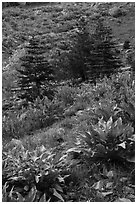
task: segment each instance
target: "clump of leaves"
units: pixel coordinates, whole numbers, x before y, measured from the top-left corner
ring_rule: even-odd
[[[49,150],[48,150],[43,146],[36,148],[36,150],[32,152],[26,151],[24,147],[17,139],[14,143],[13,148],[7,152],[3,152],[3,201],[7,202],[7,201],[11,202],[12,201],[24,202],[41,201],[39,202],[46,201],[64,201],[62,196],[63,192],[63,187],[64,180],[61,176],[59,171],[54,163],[55,154]]]
[[[86,145],[88,152],[88,157],[90,154],[90,157],[96,160],[97,159],[109,161],[111,160],[120,161],[130,161],[131,156],[135,157],[134,156],[135,146],[135,141],[133,133],[134,133],[134,128],[129,124],[127,125],[122,123],[122,119],[120,116],[115,122],[111,116],[108,121],[105,121],[102,116],[102,118],[99,118],[99,120],[97,124],[93,126],[93,125],[90,126],[90,130],[84,132],[86,133],[82,134],[80,140],[84,141]]]
[[[99,107],[95,108],[95,114],[96,119],[103,117],[103,119],[106,123],[112,116],[113,122],[117,120],[117,119],[121,117],[123,125],[124,124],[129,124],[135,128],[135,108],[133,103],[129,102],[122,102],[121,105],[117,105],[115,102],[111,101],[101,101],[103,102],[99,103]]]
[[[20,138],[27,134],[29,134],[31,132],[39,129],[45,127],[52,125],[55,121],[62,117],[63,112],[62,103],[61,103],[55,99],[56,100],[51,101],[46,97],[42,99],[41,99],[38,97],[33,104],[31,102],[30,105],[26,107],[22,107],[20,110],[16,109],[12,110],[7,110],[7,112],[4,112],[3,115],[3,122],[2,126],[3,134],[3,138]]]
[[[63,107],[65,106],[72,105],[74,103],[76,95],[76,89],[72,87],[69,86],[69,85],[65,85],[63,86],[59,86],[57,90],[56,96],[55,96],[57,100],[62,102]]]
[[[130,123],[134,128],[135,130],[135,106],[132,104],[134,103],[128,102],[124,103],[123,103],[121,107],[122,111],[121,111],[123,118],[125,122],[126,123]]]

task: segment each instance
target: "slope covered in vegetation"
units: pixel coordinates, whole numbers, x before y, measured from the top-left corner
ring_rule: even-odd
[[[135,3],[90,3],[58,2],[52,3],[21,5],[9,5],[3,8],[2,18],[3,22],[3,106],[2,128],[3,136],[3,173],[2,177],[3,185],[3,201],[10,202],[43,202],[47,201],[80,202],[135,202],[135,92],[134,63],[135,7]]]

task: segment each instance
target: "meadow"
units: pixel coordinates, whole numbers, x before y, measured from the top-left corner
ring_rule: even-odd
[[[135,80],[134,65],[135,61],[134,56],[135,32],[135,3],[127,3],[85,3],[87,2],[75,3],[58,2],[56,3],[49,3],[11,6],[3,7],[2,14],[2,41],[3,50],[2,89],[2,160],[2,186],[3,202],[135,202]],[[79,79],[79,71],[71,72],[70,65],[67,56],[77,39],[79,26],[78,22],[81,16],[89,20],[94,21],[99,14],[105,19],[105,23],[111,27],[122,65],[118,70],[109,76],[97,77],[95,83],[89,78],[83,81]],[[18,98],[18,79],[19,81],[18,72],[22,65],[32,35],[38,35],[45,48],[44,58],[54,69],[55,80],[51,83],[53,88],[53,96],[50,97],[49,93],[38,96],[32,102],[24,103],[24,100]],[[130,43],[130,47],[124,48],[124,44],[127,39]],[[89,24],[90,30],[94,31],[94,24]],[[70,55],[73,57],[79,60],[78,55]]]

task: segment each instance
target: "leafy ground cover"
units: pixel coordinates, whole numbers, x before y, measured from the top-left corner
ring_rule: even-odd
[[[69,80],[58,83],[53,100],[51,100],[46,97],[42,99],[38,98],[27,106],[22,107],[22,103],[16,100],[16,96],[11,91],[11,87],[16,86],[16,70],[20,65],[19,59],[24,53],[24,43],[27,43],[29,35],[33,32],[39,32],[48,41],[50,60],[56,56],[56,49],[65,50],[70,44],[70,36],[75,38],[75,27],[80,14],[90,16],[92,12],[99,9],[103,14],[114,29],[115,37],[119,38],[119,42],[122,42],[128,38],[134,46],[134,3],[109,3],[103,4],[99,3],[95,4],[85,3],[65,3],[53,3],[46,5],[7,8],[3,9],[3,86],[3,115],[2,119],[3,141],[2,186],[3,202],[54,202],[58,201],[67,202],[135,202],[135,81],[133,73],[129,71],[125,71],[97,81],[95,85],[89,82],[73,85]],[[12,97],[11,106],[10,108],[10,101]]]
[[[47,123],[39,119],[42,115],[42,111],[45,111],[44,119],[48,112],[41,100],[35,104],[35,111],[30,109],[25,111],[21,114],[18,111],[18,115],[13,122],[13,115],[7,117],[3,123],[3,134],[9,138],[15,138],[8,142],[3,143],[3,197],[4,201],[91,201],[104,201],[108,202],[113,201],[134,201],[134,165],[135,135],[134,85],[134,80],[131,84],[131,79],[127,80],[127,75],[123,74],[123,80],[121,75],[116,77],[122,84],[118,92],[117,86],[113,84],[117,80],[110,79],[106,79],[99,83],[94,88],[89,84],[84,84],[79,88],[72,88],[67,85],[58,89],[63,91],[56,94],[56,104],[61,105],[63,118],[60,115],[60,109],[57,110],[55,105],[56,114],[48,117],[53,121],[53,118],[58,116],[57,120],[51,127],[47,128]],[[30,128],[34,129],[38,125],[37,129],[40,129],[42,122],[45,128],[29,134]],[[67,100],[68,90],[73,100]],[[12,119],[12,125],[9,121],[9,118]],[[121,96],[120,103],[118,100]],[[50,103],[49,110],[52,105]]]

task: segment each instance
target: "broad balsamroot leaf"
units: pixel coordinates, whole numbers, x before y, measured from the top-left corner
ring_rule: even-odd
[[[62,187],[57,184],[55,184],[55,189],[58,190],[58,191],[63,193],[63,189],[61,188]]]
[[[39,202],[47,202],[46,195],[46,193],[44,193],[42,197],[41,197]]]
[[[118,198],[118,199],[113,202],[131,202],[131,200],[126,198]]]
[[[110,192],[101,192],[101,193],[105,198],[105,196],[113,194],[113,191],[108,191]]]
[[[44,152],[46,149],[43,144],[42,146],[40,146],[39,150],[40,152]]]
[[[104,185],[104,182],[101,180],[93,184],[92,188],[94,188],[96,190],[102,190]]]
[[[58,176],[58,179],[61,184],[63,182],[64,184],[64,178],[63,178],[60,176]]]
[[[61,195],[61,194],[58,193],[54,187],[53,189],[54,193],[52,194],[55,196],[58,198],[60,198],[58,199],[64,202],[64,200]]]
[[[82,138],[89,146],[90,148],[92,145],[92,136],[89,132],[85,131],[85,134],[80,134]]]
[[[118,145],[118,146],[124,148],[122,149],[126,149],[126,142],[124,141],[123,143],[119,144]]]
[[[80,152],[82,151],[76,147],[75,148],[71,148],[66,151],[66,153],[75,152],[81,153]]]
[[[25,201],[25,197],[24,199],[23,196],[19,193],[17,191],[18,199],[17,197],[18,202],[24,202]]]
[[[113,122],[112,116],[111,118],[110,116],[109,121],[108,119],[106,126],[108,131],[109,130],[110,130],[112,126]]]
[[[126,161],[127,160],[128,162],[135,163],[135,155],[130,157],[127,157]]]
[[[98,127],[94,129],[99,133],[99,137],[100,141],[102,140],[103,141],[107,140],[106,139],[107,134],[106,133],[103,129],[102,131],[102,128]]]

